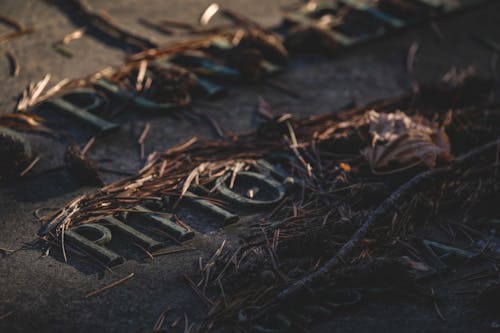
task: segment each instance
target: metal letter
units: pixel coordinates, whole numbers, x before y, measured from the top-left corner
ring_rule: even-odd
[[[94,86],[119,99],[120,99],[132,102],[135,106],[143,110],[150,111],[163,111],[178,107],[178,105],[171,103],[158,103],[140,96],[137,96],[130,92],[122,89],[115,84],[109,81],[102,79],[95,81]]]
[[[226,210],[214,204],[208,200],[202,198],[188,191],[185,193],[185,197],[189,199],[190,202],[203,209],[210,212],[223,220],[223,225],[228,225],[236,222],[239,220],[239,216],[229,212]]]
[[[166,230],[169,234],[175,238],[180,241],[185,241],[190,239],[194,237],[194,232],[190,229],[182,226],[170,220],[173,215],[166,213],[157,213],[146,208],[141,206],[137,206],[134,208],[140,212],[131,214],[134,216],[144,217],[149,221],[156,223],[157,225]]]
[[[97,94],[95,90],[87,88],[80,88],[69,92],[63,95],[49,99],[46,104],[54,106],[57,110],[76,118],[89,124],[96,128],[102,132],[109,132],[118,129],[119,125],[105,120],[97,116],[90,112],[106,105],[107,101],[101,96]],[[80,99],[84,99],[87,104],[79,105],[67,99],[71,97],[75,97]]]
[[[109,216],[101,220],[108,223],[115,228],[120,232],[133,239],[143,246],[149,251],[155,251],[163,247],[163,244],[136,230],[113,216]]]
[[[77,226],[64,232],[65,237],[71,242],[85,250],[96,256],[101,260],[105,262],[107,266],[114,266],[122,263],[126,260],[123,257],[104,247],[102,245],[109,243],[112,238],[111,231],[107,228],[101,225],[90,223]],[[96,240],[91,240],[79,232],[85,230],[97,233],[100,237]]]
[[[217,189],[221,196],[228,201],[240,206],[248,208],[261,209],[269,208],[282,200],[286,193],[285,186],[275,180],[255,172],[242,172],[237,173],[237,177],[249,179],[257,185],[261,187],[265,188],[274,194],[274,198],[270,200],[257,200],[242,196],[228,188],[225,183],[226,177],[220,177],[217,181]]]
[[[449,267],[441,260],[453,255],[457,255],[463,257],[467,259],[473,259],[479,255],[473,252],[467,251],[440,243],[423,239],[422,243],[427,252],[433,261],[435,265],[437,270],[444,270]],[[443,254],[438,254],[435,250],[439,250]]]

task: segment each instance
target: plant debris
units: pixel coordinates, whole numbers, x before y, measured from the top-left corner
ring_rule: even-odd
[[[60,54],[69,58],[73,57],[73,54],[66,46],[72,41],[82,38],[86,32],[86,28],[82,27],[70,33],[65,36],[61,40],[54,43],[53,46],[54,50],[55,50],[60,53]]]
[[[223,95],[228,86],[233,86],[235,82],[259,82],[286,68],[290,54],[307,52],[317,54],[335,55],[340,49],[391,33],[388,26],[396,29],[462,8],[469,3],[438,6],[424,5],[420,6],[408,5],[398,1],[369,2],[361,7],[351,2],[309,2],[302,6],[296,6],[284,15],[283,24],[273,28],[266,28],[254,21],[230,9],[215,3],[210,4],[202,14],[198,25],[166,19],[155,22],[140,18],[140,23],[168,34],[182,31],[192,34],[198,34],[197,38],[161,46],[147,37],[138,35],[120,26],[105,13],[92,9],[85,0],[72,0],[60,6],[78,12],[86,22],[82,27],[67,35],[53,47],[64,56],[73,57],[66,45],[95,29],[139,52],[129,56],[123,65],[113,69],[107,68],[87,77],[74,80],[65,79],[41,95],[49,80],[49,76],[28,87],[20,99],[15,111],[32,111],[52,97],[69,93],[74,89],[85,88],[94,89],[111,101],[122,103],[121,110],[128,108],[151,111],[172,111],[187,106],[198,96],[215,97]],[[284,85],[269,79],[268,85],[299,99],[301,95]],[[218,13],[230,22],[224,25],[210,26],[210,21]],[[410,48],[407,61],[408,71],[412,71],[417,44]],[[94,115],[105,120],[116,115],[117,111],[110,113],[100,110]],[[4,22],[19,30],[23,26],[10,18],[4,18]],[[445,79],[452,80],[452,72]],[[379,161],[384,168],[387,161]],[[471,73],[461,73],[462,78]],[[378,162],[373,160],[373,167]]]
[[[39,98],[46,87],[50,80],[51,76],[50,74],[46,74],[43,79],[35,83],[30,83],[27,88],[23,92],[23,93],[16,106],[16,111],[21,112],[27,110],[39,102],[40,100]]]
[[[85,298],[89,298],[99,294],[114,287],[123,283],[131,279],[134,275],[134,273],[131,273],[125,277],[96,290],[87,294],[85,297]]]
[[[37,164],[40,159],[40,156],[37,156],[20,174],[21,177],[25,176],[29,171],[33,169],[36,164]]]
[[[82,184],[103,187],[91,193],[82,194],[57,211],[43,218],[44,225],[39,232],[41,239],[61,247],[65,259],[64,234],[70,235],[71,228],[132,212],[148,201],[155,201],[159,209],[174,213],[184,201],[196,202],[222,216],[225,224],[237,223],[239,216],[222,210],[233,205],[246,210],[257,202],[260,210],[241,222],[237,241],[224,241],[208,260],[200,259],[200,272],[194,276],[184,276],[190,287],[208,308],[207,316],[198,325],[200,332],[228,325],[250,331],[303,331],[317,318],[331,317],[336,310],[352,308],[371,293],[397,293],[428,301],[442,320],[446,320],[434,288],[428,288],[422,278],[431,279],[460,259],[486,260],[497,263],[500,259],[473,221],[498,214],[499,182],[500,106],[485,97],[495,88],[494,82],[475,77],[473,68],[448,71],[439,86],[423,86],[410,93],[364,106],[297,120],[289,114],[278,114],[261,98],[256,112],[265,119],[256,132],[240,135],[227,135],[216,122],[212,123],[223,140],[200,141],[196,137],[163,152],[150,153],[139,173],[105,186],[97,169],[73,143],[69,145],[64,157],[68,174]],[[161,47],[151,40],[125,30],[104,13],[95,12],[81,1],[74,0],[70,2],[89,21],[89,25],[141,51],[130,56],[123,66],[78,80],[62,82],[42,95],[50,76],[28,87],[18,103],[16,117],[1,119],[41,128],[41,122],[29,112],[42,101],[75,88],[89,88],[110,99],[121,99],[128,106],[147,111],[167,111],[188,105],[200,93],[213,97],[228,82],[258,82],[281,70],[288,62],[290,54],[308,51],[332,55],[339,49],[382,36],[390,28],[397,28],[454,9],[450,5],[417,7],[390,0],[369,2],[364,9],[351,7],[346,2],[322,3],[311,1],[287,16],[280,34],[217,4],[211,4],[200,17],[201,27],[170,21],[159,24],[145,20],[140,23],[167,33],[172,31],[163,25],[201,34],[199,38]],[[209,31],[209,22],[219,12],[232,24]],[[499,286],[492,285],[477,296],[478,304],[491,304],[488,294],[496,295]],[[407,68],[411,75],[418,44],[413,44],[408,53]],[[133,274],[86,295],[91,297],[131,278]],[[14,153],[28,155],[23,146],[9,134],[3,140],[16,141]],[[261,200],[266,191],[262,183],[275,190],[276,200]],[[138,140],[144,158],[144,142],[151,126],[147,123]],[[29,157],[18,171],[26,173],[35,162]],[[151,252],[138,245],[150,257],[184,250]],[[166,309],[155,324],[155,329],[162,329],[167,313]],[[189,225],[176,217],[174,227],[190,230]],[[184,315],[186,332],[197,328]],[[255,184],[246,188],[242,185],[252,174]],[[396,16],[383,14],[392,9]]]
[[[46,219],[40,235],[50,238],[73,226],[97,221],[103,217],[127,211],[148,198],[167,198],[172,203],[192,199],[191,191],[206,187],[206,197],[227,207],[229,197],[220,197],[220,186],[236,187],[249,171],[263,172],[262,158],[280,167],[291,189],[280,202],[256,215],[242,227],[238,244],[224,243],[202,268],[199,276],[186,277],[194,291],[210,309],[206,320],[201,323],[201,330],[227,325],[270,328],[277,322],[288,330],[309,325],[307,318],[322,317],[336,309],[352,307],[372,288],[411,293],[418,298],[429,300],[439,315],[445,318],[436,296],[420,287],[418,275],[432,276],[439,268],[426,254],[421,237],[431,237],[438,222],[432,222],[444,213],[457,220],[455,234],[476,217],[495,213],[477,207],[483,201],[498,198],[497,148],[500,144],[500,108],[495,104],[484,105],[484,99],[473,97],[475,90],[464,91],[463,86],[487,84],[476,78],[468,78],[460,85],[450,85],[434,106],[429,99],[430,86],[422,93],[411,93],[388,100],[377,101],[365,106],[297,120],[288,115],[276,115],[262,99],[259,108],[266,121],[257,132],[233,137],[229,140],[199,141],[195,138],[161,153],[151,153],[143,169],[136,175],[108,185],[93,193],[82,195]],[[376,171],[366,150],[382,149],[377,167],[396,165],[389,174]],[[452,243],[457,254],[470,239],[456,237],[439,241]],[[482,253],[492,260],[499,260],[486,247],[472,248],[467,253]],[[260,194],[256,186],[244,193],[254,198]],[[416,146],[404,142],[409,138],[418,138]],[[442,245],[441,251],[453,249]],[[221,176],[227,184],[217,181]],[[458,92],[464,93],[457,101]]]
[[[35,29],[32,27],[26,27],[22,24],[18,22],[14,19],[4,15],[0,15],[0,22],[1,22],[15,29],[15,31],[7,33],[0,35],[0,45],[5,43],[10,40],[15,38],[21,36],[35,32]]]
[[[451,122],[451,112],[445,118],[445,123],[441,126],[436,123],[432,124],[420,115],[409,117],[401,111],[397,111],[389,114],[380,114],[373,110],[368,112],[366,122],[369,127],[369,134],[371,137],[371,145],[363,150],[363,154],[373,170],[380,170],[381,168],[388,167],[393,161],[400,166],[410,166],[421,163],[430,168],[434,167],[436,163],[436,159],[447,160],[451,160],[449,139],[445,131],[444,127]]]
[[[80,28],[66,35],[60,42],[60,44],[64,45],[68,45],[70,42],[82,38],[86,31],[86,28],[84,27],[82,28]]]
[[[15,77],[19,76],[20,70],[20,66],[16,58],[13,53],[9,50],[7,50],[6,53],[6,55],[9,61],[11,69],[11,76]]]
[[[102,11],[97,11],[90,7],[85,0],[71,0],[66,3],[77,13],[87,20],[89,26],[114,39],[120,42],[124,42],[128,45],[137,49],[141,49],[152,48],[158,45],[148,37],[141,36],[122,27],[117,23],[106,13]]]

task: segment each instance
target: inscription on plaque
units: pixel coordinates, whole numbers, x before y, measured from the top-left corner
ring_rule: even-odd
[[[229,186],[229,177],[223,176],[215,181],[211,189],[196,187],[186,192],[182,200],[189,203],[191,207],[200,212],[209,216],[214,220],[217,227],[223,227],[238,222],[242,216],[264,211],[277,205],[286,195],[290,188],[293,179],[265,160],[259,160],[256,165],[257,172],[251,171],[240,171],[235,178],[234,187]],[[126,260],[124,256],[111,250],[107,247],[116,233],[150,252],[154,252],[164,247],[164,243],[156,240],[144,232],[139,230],[130,223],[133,220],[139,221],[141,226],[147,227],[152,226],[160,230],[176,241],[182,243],[195,237],[195,232],[191,229],[189,220],[184,223],[180,223],[174,220],[174,216],[171,212],[155,211],[150,209],[143,205],[137,205],[129,213],[117,216],[107,216],[97,222],[77,226],[65,231],[65,237],[69,242],[95,256],[108,266],[114,266],[122,263]],[[222,201],[223,205],[215,204]],[[246,188],[250,189],[245,193]]]

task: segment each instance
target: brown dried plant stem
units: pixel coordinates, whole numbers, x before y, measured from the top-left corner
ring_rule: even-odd
[[[130,274],[123,278],[109,284],[108,285],[89,293],[84,297],[87,298],[88,298],[96,295],[101,293],[118,285],[125,282],[130,279],[134,276],[134,273],[130,273]]]
[[[10,50],[6,50],[6,55],[9,61],[11,69],[11,76],[15,77],[19,76],[20,70],[20,66],[14,54]]]
[[[282,301],[294,295],[308,286],[314,281],[326,275],[333,269],[343,262],[356,248],[371,229],[381,220],[380,218],[384,216],[405,197],[423,183],[439,176],[444,175],[457,168],[462,166],[486,152],[500,145],[500,138],[476,148],[455,159],[453,163],[445,167],[430,170],[420,173],[401,186],[379,205],[365,220],[361,226],[354,234],[348,242],[344,244],[337,254],[329,259],[317,270],[296,281],[277,295],[278,299]]]
[[[84,18],[88,20],[89,24],[110,37],[126,43],[131,46],[140,49],[148,49],[157,47],[156,43],[147,37],[138,35],[121,27],[110,17],[105,12],[96,11],[87,5],[85,1],[81,0],[72,0],[71,4]]]

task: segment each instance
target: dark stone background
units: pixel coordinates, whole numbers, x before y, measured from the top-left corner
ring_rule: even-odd
[[[111,273],[102,274],[71,257],[67,266],[56,253],[43,258],[37,249],[22,250],[0,260],[0,316],[13,310],[12,315],[0,321],[0,332],[79,331],[104,331],[131,332],[152,328],[159,314],[167,307],[175,308],[180,315],[186,312],[191,320],[199,319],[204,306],[181,277],[196,270],[198,257],[210,254],[226,236],[231,238],[231,229],[227,233],[222,232],[200,233],[192,243],[198,250],[160,257],[151,262],[147,260],[131,260]],[[223,128],[236,132],[254,130],[257,124],[254,111],[260,95],[278,110],[299,117],[336,110],[349,103],[359,104],[408,91],[412,85],[406,70],[406,55],[411,44],[416,40],[420,46],[415,62],[415,75],[419,82],[438,81],[450,68],[464,69],[471,65],[482,75],[492,75],[493,53],[477,42],[474,36],[485,34],[500,42],[500,2],[492,1],[479,8],[447,17],[435,22],[444,35],[442,40],[428,23],[346,51],[331,59],[295,58],[285,73],[274,79],[303,94],[298,100],[265,85],[243,85],[232,90],[228,97],[220,100],[193,104],[192,109],[216,119]],[[16,56],[21,66],[21,75],[16,78],[10,77],[7,58],[0,55],[0,74],[3,83],[0,89],[0,113],[8,113],[14,108],[16,98],[30,81],[39,81],[45,73],[52,73],[52,84],[66,77],[73,78],[83,76],[109,65],[119,65],[129,52],[123,45],[113,44],[98,35],[88,35],[69,45],[76,56],[69,60],[53,50],[51,45],[68,33],[81,26],[83,22],[50,1],[28,0],[2,0],[0,4],[0,13],[13,17],[28,26],[33,24],[37,30],[34,34],[18,38],[0,46],[2,53],[9,48]],[[34,239],[40,224],[32,213],[39,207],[59,207],[79,194],[94,189],[79,188],[69,180],[64,171],[49,171],[61,165],[65,144],[42,136],[28,135],[36,153],[41,156],[40,162],[28,177],[0,190],[0,248],[16,249]],[[431,304],[416,304],[411,301],[374,299],[370,304],[364,304],[350,312],[336,315],[328,322],[317,327],[311,331],[359,332],[363,331],[386,332],[454,331],[458,332],[485,331],[491,323],[470,314],[464,302],[449,302],[441,306],[448,322],[440,321]],[[186,118],[181,119],[165,114],[139,114],[133,112],[119,119],[124,125],[118,133],[97,142],[87,155],[101,166],[134,173],[142,164],[136,141],[146,122],[151,122],[151,130],[146,140],[146,153],[167,148],[193,135],[211,139],[215,135],[210,124]],[[89,1],[94,7],[104,9],[120,23],[142,34],[152,36],[165,43],[172,39],[156,34],[137,23],[137,18],[144,17],[154,20],[168,18],[194,22],[209,2],[200,0],[100,1]],[[257,1],[229,0],[220,2],[266,25],[277,25],[280,20],[280,7],[293,1]],[[85,294],[126,275],[134,271],[135,277],[124,284],[94,298],[84,299]],[[117,175],[105,174],[106,182],[118,179]],[[82,136],[80,144],[84,144],[90,136]],[[0,34],[8,29],[0,26]]]

